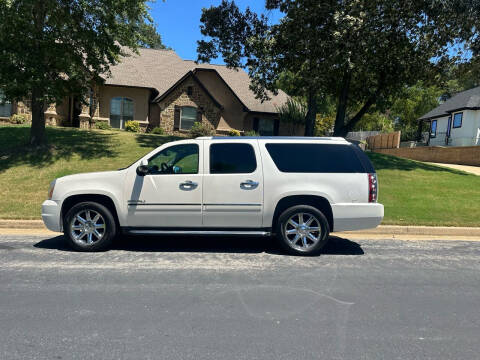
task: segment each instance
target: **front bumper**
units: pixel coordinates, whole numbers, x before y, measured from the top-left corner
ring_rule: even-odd
[[[62,232],[61,211],[61,206],[59,201],[47,200],[42,203],[42,218],[45,225],[49,230],[57,232]]]
[[[382,204],[374,203],[364,203],[360,204],[356,203],[348,203],[346,204],[332,204],[332,210],[334,222],[334,231],[340,231],[359,230],[373,228],[377,227],[383,219],[384,215],[384,207]]]

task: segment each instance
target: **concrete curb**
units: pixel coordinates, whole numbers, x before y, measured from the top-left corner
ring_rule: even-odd
[[[390,235],[419,235],[442,236],[457,236],[480,237],[480,227],[450,227],[418,226],[406,226],[386,225],[382,225],[376,228],[358,231],[346,231],[341,233],[346,234],[367,234]]]
[[[46,229],[42,220],[0,220],[0,229],[6,229],[4,228],[13,229]]]
[[[364,234],[387,235],[418,235],[441,236],[457,236],[480,237],[480,227],[443,227],[421,226],[406,226],[382,225],[376,228],[358,231],[347,231],[335,234]],[[37,229],[46,230],[42,220],[0,220],[0,229]]]

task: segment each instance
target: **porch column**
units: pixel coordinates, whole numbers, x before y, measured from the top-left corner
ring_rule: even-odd
[[[82,102],[81,108],[81,112],[79,116],[79,123],[80,123],[79,127],[83,129],[89,129],[90,127],[91,116],[90,115],[90,98],[86,98],[86,104]]]
[[[57,104],[54,103],[50,104],[44,114],[45,116],[45,120],[47,125],[55,126],[60,125],[59,123],[60,121],[59,116],[56,111],[56,105]]]

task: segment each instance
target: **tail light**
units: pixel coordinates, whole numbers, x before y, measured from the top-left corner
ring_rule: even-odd
[[[378,186],[377,178],[377,174],[375,173],[369,173],[368,176],[368,180],[369,194],[368,199],[369,203],[373,203],[377,202]]]

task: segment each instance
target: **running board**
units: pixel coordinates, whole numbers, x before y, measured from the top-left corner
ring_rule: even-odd
[[[226,230],[219,231],[211,230],[153,230],[147,229],[143,230],[139,229],[127,229],[126,233],[134,235],[224,235],[247,236],[271,236],[271,232],[265,231],[240,231],[234,230],[230,231]]]

